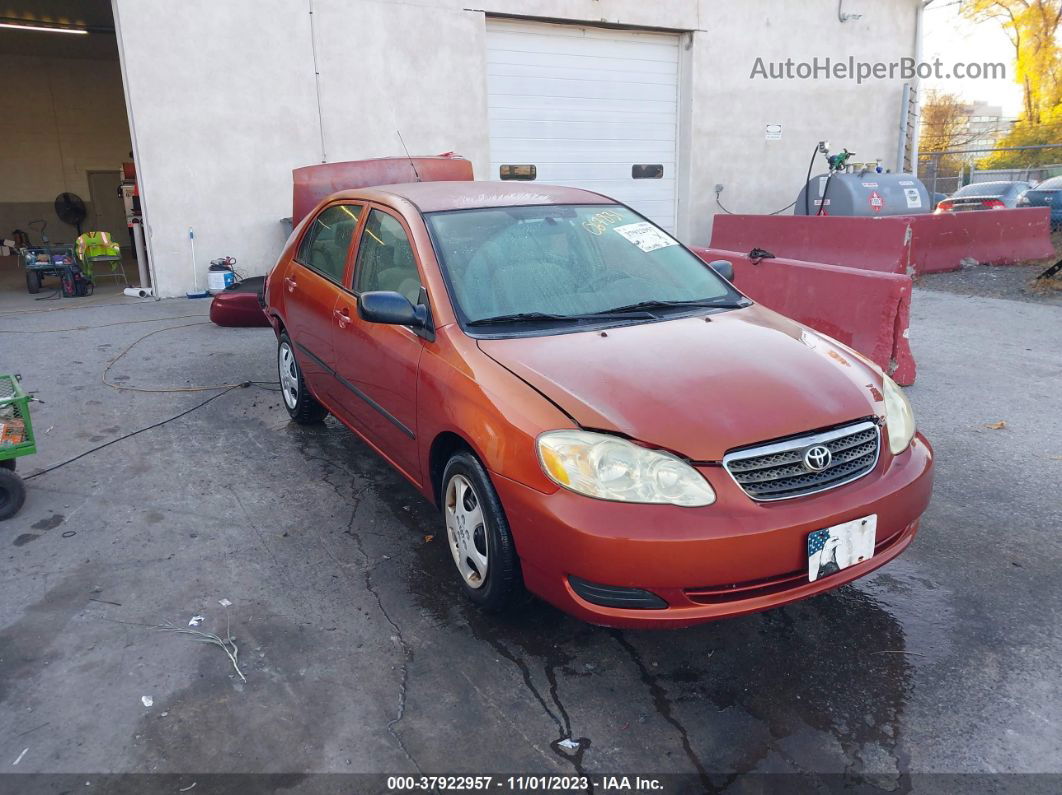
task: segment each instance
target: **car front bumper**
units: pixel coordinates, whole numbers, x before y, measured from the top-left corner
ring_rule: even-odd
[[[629,628],[674,628],[763,610],[827,591],[865,575],[899,555],[913,540],[932,489],[933,451],[920,433],[900,456],[883,455],[872,472],[853,483],[814,495],[776,502],[753,502],[720,466],[701,469],[717,493],[717,502],[702,509],[599,501],[561,489],[548,495],[496,474],[492,475],[513,533],[528,589],[566,612],[593,624]],[[811,583],[807,575],[807,537],[810,532],[872,514],[878,515],[874,557]],[[606,607],[578,596],[568,577],[599,585],[642,589],[662,599],[666,605],[655,610]]]

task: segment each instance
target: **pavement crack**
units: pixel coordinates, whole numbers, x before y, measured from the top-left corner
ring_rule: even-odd
[[[564,721],[551,708],[533,681],[530,670],[525,661],[513,653],[503,644],[494,638],[489,638],[489,643],[500,654],[515,665],[521,674],[525,688],[529,691],[545,712],[556,725],[562,739],[569,735],[566,734],[567,729]]]
[[[397,729],[398,725],[404,718],[406,709],[410,670],[414,657],[413,649],[406,640],[400,627],[387,610],[373,580],[373,572],[375,568],[362,544],[361,538],[353,529],[361,500],[355,497],[354,504],[344,532],[351,538],[357,552],[364,562],[362,577],[364,586],[373,598],[380,613],[392,630],[392,640],[400,648],[402,657],[398,693],[398,699],[395,716],[387,724],[387,730],[404,755],[419,773],[423,773],[421,766],[410,752]],[[358,477],[354,476],[350,487],[356,492],[355,488]]]
[[[291,578],[286,567],[282,564],[273,550],[266,541],[264,535],[247,510],[238,493],[235,489],[230,487],[229,489],[245,518],[257,537],[260,545],[267,553],[281,576],[286,582],[288,586],[288,591],[302,614],[307,615],[306,605],[301,602],[299,592]]]
[[[682,747],[688,759],[697,771],[702,787],[709,792],[721,791],[713,785],[706,769],[692,747],[687,729],[673,714],[670,701],[664,689],[645,664],[637,650],[623,635],[619,630],[612,630],[611,634],[616,641],[627,653],[638,670],[642,681],[648,689],[658,714],[678,731]]]
[[[594,793],[593,783],[586,774],[583,764],[583,757],[591,742],[586,738],[577,738],[578,747],[574,753],[569,753],[559,745],[562,741],[573,740],[570,717],[559,696],[555,665],[548,663],[544,666],[545,673],[549,686],[549,699],[555,707],[551,708],[546,698],[535,684],[528,664],[495,638],[488,636],[486,639],[499,654],[514,664],[520,672],[525,686],[556,726],[560,736],[549,745],[554,753],[567,763],[571,764],[579,776],[587,778],[588,784],[587,793]]]

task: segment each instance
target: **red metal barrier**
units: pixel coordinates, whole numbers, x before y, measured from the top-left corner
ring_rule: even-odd
[[[890,273],[906,273],[909,262],[908,223],[895,217],[872,217],[736,215],[717,214],[713,220],[711,247],[747,253],[754,248],[764,249],[778,256],[808,262],[823,263]]]
[[[294,227],[324,198],[335,192],[363,187],[419,181],[440,181],[445,180],[464,181],[473,179],[472,162],[451,153],[430,157],[391,157],[321,164],[293,169],[293,209],[292,222]]]
[[[721,215],[714,216],[711,243],[712,248],[746,252],[754,248],[765,249],[780,257],[889,273],[930,273],[959,269],[967,260],[984,264],[1014,264],[1051,257],[1054,253],[1050,238],[1050,208],[1013,209],[884,217]]]
[[[912,281],[908,275],[876,272],[834,265],[778,258],[763,260],[754,265],[746,254],[722,249],[693,247],[693,251],[706,261],[724,259],[734,263],[735,285],[755,300],[776,311],[844,343],[872,360],[902,385],[913,384],[916,374],[916,366],[909,344],[910,305]]]
[[[909,259],[918,274],[954,270],[962,266],[963,262],[971,260],[979,264],[1008,265],[1054,257],[1054,250],[1050,237],[1050,207],[992,210],[899,217],[911,224],[910,252]]]

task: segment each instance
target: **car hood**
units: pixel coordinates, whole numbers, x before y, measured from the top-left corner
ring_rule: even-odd
[[[543,336],[477,340],[481,350],[552,401],[584,428],[620,434],[698,461],[719,461],[728,449],[796,434],[883,413],[880,376],[852,351],[765,308],[756,306],[728,312],[591,331]]]

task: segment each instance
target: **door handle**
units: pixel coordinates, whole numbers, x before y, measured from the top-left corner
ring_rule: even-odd
[[[341,329],[345,329],[351,322],[351,318],[348,309],[344,308],[341,310],[334,310],[333,314],[338,323],[338,324]]]
[[[285,285],[286,285],[289,292],[293,292],[297,285],[296,280],[290,276],[283,279]]]

